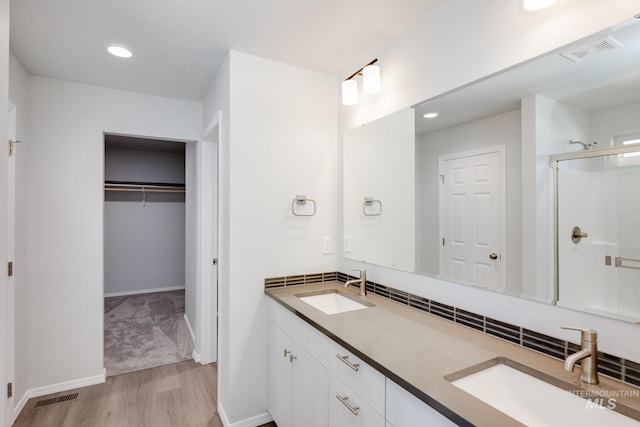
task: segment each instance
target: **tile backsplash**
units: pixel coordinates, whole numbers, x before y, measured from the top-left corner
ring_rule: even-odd
[[[387,286],[373,282],[367,280],[366,287],[367,292],[374,294],[468,327],[561,360],[581,349],[579,345],[574,343],[550,336],[515,325],[490,318],[480,314],[471,312]],[[598,372],[602,374],[636,386],[640,386],[640,363],[598,351]],[[269,278],[265,279],[265,289],[289,286],[303,285],[331,281],[345,282],[357,278],[340,272],[330,272]]]

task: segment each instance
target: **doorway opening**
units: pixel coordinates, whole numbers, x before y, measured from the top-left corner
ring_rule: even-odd
[[[195,182],[188,182],[187,176],[194,173],[196,166],[186,163],[185,142],[180,142],[111,134],[105,134],[104,241],[104,356],[106,372],[108,376],[179,362],[193,358],[194,339],[187,314],[186,301],[194,290],[188,289],[189,273],[185,267],[187,242],[194,236],[188,236],[186,230],[195,231],[190,225],[191,211],[195,211],[187,192],[195,192]]]

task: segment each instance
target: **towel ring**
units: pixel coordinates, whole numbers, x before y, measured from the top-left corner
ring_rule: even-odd
[[[316,204],[315,200],[307,198],[306,195],[296,195],[292,202],[291,209],[293,216],[314,216],[316,213]],[[303,213],[298,210],[296,210],[296,206],[300,207],[305,205],[309,202],[312,203],[313,209],[311,213]]]
[[[382,203],[380,200],[376,200],[371,197],[365,197],[362,209],[364,215],[367,216],[380,216],[382,212]],[[379,208],[378,212],[371,213],[367,213],[367,207],[371,207],[375,204],[379,204]]]

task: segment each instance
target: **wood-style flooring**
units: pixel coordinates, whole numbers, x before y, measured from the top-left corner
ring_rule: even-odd
[[[105,383],[30,399],[16,421],[14,427],[166,427],[223,427],[217,411],[217,370],[215,364],[201,365],[191,360],[184,362],[108,377]],[[79,393],[77,400],[34,408],[37,402],[50,398],[72,394]],[[275,423],[269,423],[259,427],[277,427]]]
[[[217,412],[216,366],[212,364],[203,366],[191,361],[178,363],[116,376],[108,377],[106,383],[30,399],[16,421],[15,427],[32,426],[36,427],[125,426],[173,427],[178,426],[201,427],[223,427]],[[77,400],[55,404],[34,409],[37,402],[48,398],[66,395],[75,392],[79,393]]]

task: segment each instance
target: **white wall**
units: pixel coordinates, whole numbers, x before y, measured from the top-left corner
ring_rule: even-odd
[[[4,112],[0,116],[0,134],[4,139],[8,134],[8,93],[9,71],[9,0],[0,0],[0,111]],[[7,184],[8,170],[7,156],[2,155],[0,159],[0,225],[0,242],[7,242],[8,232],[6,225],[8,220],[8,188]],[[7,333],[6,316],[2,315],[0,319],[0,342],[2,346],[0,353],[0,384],[6,384],[7,380],[5,346]],[[0,313],[7,313],[7,286],[8,280],[6,275],[0,273]],[[7,246],[3,244],[0,248],[0,266],[7,266]],[[7,400],[3,398],[0,403],[0,422],[4,423],[7,411]]]
[[[421,272],[437,275],[439,268],[440,235],[438,218],[440,214],[438,201],[440,188],[439,183],[439,156],[504,145],[506,157],[506,169],[505,174],[507,195],[506,230],[506,247],[501,250],[508,258],[506,266],[506,287],[512,292],[520,292],[522,268],[521,245],[521,205],[520,201],[521,181],[521,169],[520,160],[521,154],[520,131],[521,115],[520,109],[422,135],[418,139],[420,158],[419,169],[420,213],[418,219],[421,223],[420,245],[422,254],[419,267]]]
[[[28,138],[27,129],[27,120],[28,108],[27,101],[28,75],[16,58],[11,54],[10,59],[9,84],[9,98],[16,107],[16,137],[25,143],[15,145],[16,203],[16,220],[15,285],[15,317],[15,341],[15,377],[14,390],[15,396],[23,396],[26,390],[28,374],[28,368],[25,357],[28,347],[27,323],[29,318],[29,308],[26,297],[28,284],[27,270],[27,235],[28,225],[26,219],[27,199]]]
[[[313,272],[332,271],[336,268],[335,245],[337,238],[336,226],[337,128],[338,78],[237,52],[230,51],[227,76],[225,61],[205,101],[205,123],[218,111],[222,110],[220,151],[221,171],[220,191],[223,210],[220,220],[221,237],[220,298],[219,408],[224,423],[233,423],[266,415],[267,399],[267,299],[264,294],[264,278]],[[291,214],[291,202],[297,194],[304,194],[317,201],[317,214],[312,217],[296,217]],[[322,236],[331,236],[334,255],[322,255]],[[223,86],[227,78],[231,85],[228,95]]]
[[[640,11],[636,0],[616,0],[605,2],[594,0],[565,0],[542,12],[525,12],[519,2],[508,0],[493,0],[480,2],[473,0],[454,0],[440,3],[411,29],[379,51],[370,56],[380,58],[383,90],[380,94],[363,96],[357,106],[341,107],[340,120],[343,130],[357,126],[450,90],[454,88],[559,47],[632,17]],[[393,283],[404,290],[530,328],[554,336],[577,341],[575,334],[560,330],[562,323],[582,325],[599,330],[600,346],[603,351],[640,361],[640,348],[636,344],[639,331],[634,325],[531,301],[479,290],[434,279],[367,265],[370,279],[382,283]],[[342,272],[363,266],[340,257],[339,267]],[[344,69],[344,76],[349,75],[359,64]]]
[[[221,416],[226,416],[224,410],[230,406],[232,381],[232,374],[229,370],[231,357],[230,344],[232,326],[230,318],[230,264],[230,233],[229,229],[230,219],[230,125],[229,115],[230,111],[230,55],[227,55],[218,70],[213,82],[203,100],[203,123],[206,127],[220,114],[218,150],[219,150],[219,173],[218,196],[219,200],[218,255],[218,371],[218,410]],[[208,129],[203,129],[204,134]]]
[[[29,370],[28,388],[32,389],[85,378],[96,380],[103,372],[103,189],[104,155],[103,132],[181,140],[196,140],[200,137],[202,112],[200,103],[171,99],[35,77],[29,77],[29,114],[28,203],[26,217],[29,224],[28,237],[28,289],[26,298],[29,302],[28,350],[25,356]]]
[[[640,125],[638,118],[640,115],[640,102],[620,105],[592,112],[591,114],[592,124],[592,140],[598,142],[598,147],[603,147],[611,145],[615,145],[612,140],[614,136],[622,136],[640,132]]]
[[[522,259],[528,261],[523,264],[522,285],[522,294],[545,301],[554,300],[554,256],[553,177],[549,161],[550,154],[581,150],[581,146],[569,145],[570,140],[591,141],[591,118],[588,111],[578,107],[537,95],[522,98],[522,223],[523,227],[522,246]]]
[[[180,184],[185,184],[185,154],[178,152],[167,152],[144,150],[124,149],[106,148],[105,171],[105,181],[118,181],[151,183]]]

